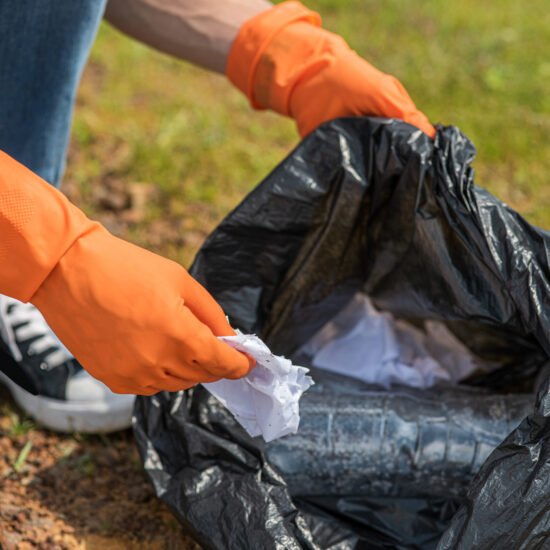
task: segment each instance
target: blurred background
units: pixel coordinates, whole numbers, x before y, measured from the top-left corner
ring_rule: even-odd
[[[90,215],[102,221],[112,232],[188,266],[199,246],[218,222],[299,143],[293,123],[270,113],[251,111],[242,95],[232,89],[226,80],[147,49],[104,24],[101,28],[82,81],[74,119],[72,140],[63,191]],[[396,75],[432,122],[457,125],[478,148],[477,182],[524,215],[532,223],[550,230],[550,97],[547,92],[550,75],[550,13],[546,0],[533,0],[526,5],[510,0],[444,2],[440,0],[311,0],[306,4],[322,14],[325,27],[344,36],[354,49],[380,69]],[[154,497],[145,479],[129,432],[109,436],[60,436],[40,430],[8,401],[8,392],[0,391],[0,548],[192,548],[174,519]]]

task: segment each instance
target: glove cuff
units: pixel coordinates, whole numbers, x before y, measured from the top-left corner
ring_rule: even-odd
[[[59,191],[9,156],[0,151],[0,292],[25,302],[29,301],[60,259],[78,238],[95,225],[76,207],[69,202]]]
[[[305,22],[320,28],[321,24],[320,15],[304,7],[299,1],[288,1],[277,5],[270,9],[257,15],[246,22],[241,28],[231,48],[227,61],[226,74],[229,80],[246,95],[252,107],[256,109],[272,108],[283,114],[288,114],[282,106],[261,104],[257,101],[255,89],[256,85],[256,72],[261,59],[275,35],[292,23]]]

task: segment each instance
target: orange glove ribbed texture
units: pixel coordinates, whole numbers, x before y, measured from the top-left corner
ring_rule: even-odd
[[[29,300],[62,256],[74,242],[78,238],[93,226],[83,213],[77,209],[60,193],[47,183],[0,150],[0,292],[25,302]]]
[[[89,372],[116,392],[149,395],[162,390],[175,391],[222,378],[238,378],[247,374],[254,362],[215,337],[234,334],[220,307],[205,289],[177,264],[113,236],[98,223],[90,220],[58,191],[8,156],[0,152],[0,292],[36,305],[61,340]]]
[[[367,115],[401,119],[419,128],[431,137],[435,137],[435,130],[423,113],[419,111],[405,89],[397,79],[378,70],[351,50],[342,38],[321,28],[321,20],[319,15],[307,9],[298,2],[285,2],[259,14],[246,22],[240,30],[230,50],[226,70],[227,76],[234,85],[245,93],[255,109],[270,109],[295,119],[300,135],[306,135],[323,122],[343,116],[358,116]]]

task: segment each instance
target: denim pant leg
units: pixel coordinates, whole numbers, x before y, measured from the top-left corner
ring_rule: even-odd
[[[71,123],[73,105],[79,80],[86,60],[105,7],[105,0],[0,0],[0,149],[5,151],[52,184],[58,186],[63,173]]]

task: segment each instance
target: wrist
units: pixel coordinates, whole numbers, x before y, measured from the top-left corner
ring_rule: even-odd
[[[280,4],[251,18],[241,28],[230,50],[227,63],[226,73],[230,81],[245,94],[254,108],[258,109],[271,108],[280,112],[280,108],[273,107],[265,98],[267,92],[260,90],[257,80],[258,71],[265,73],[265,69],[259,68],[269,65],[269,57],[265,58],[267,50],[275,37],[290,25],[301,22],[311,26],[320,27],[321,19],[318,14],[308,9],[298,2],[288,1]]]

